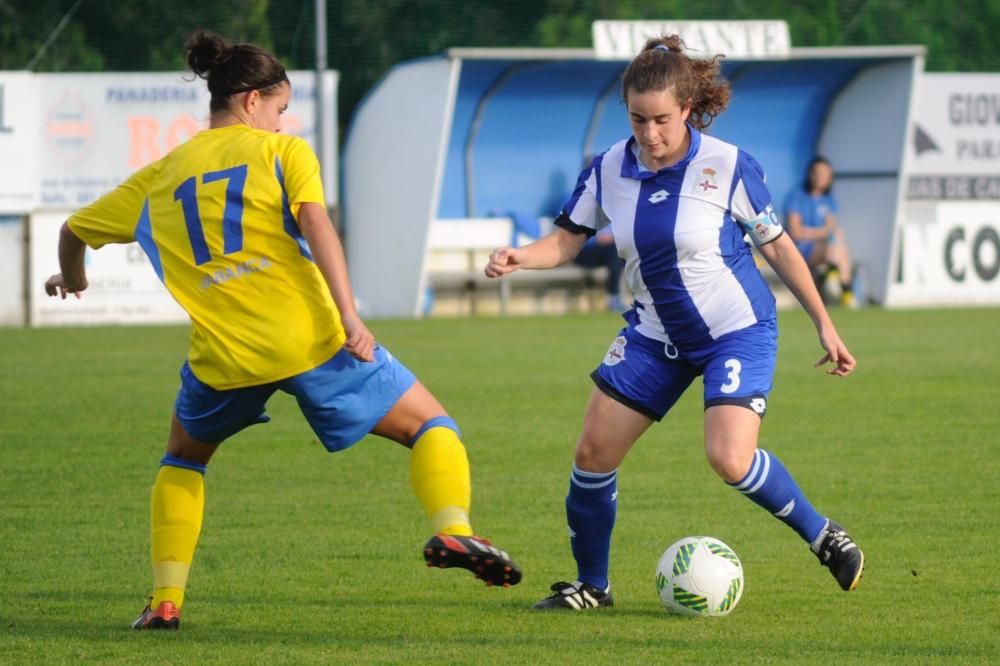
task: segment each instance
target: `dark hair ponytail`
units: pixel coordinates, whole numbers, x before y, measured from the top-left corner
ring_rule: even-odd
[[[627,104],[629,92],[662,91],[672,86],[677,101],[682,107],[690,103],[691,110],[688,122],[699,130],[708,127],[714,118],[725,110],[730,98],[729,83],[721,76],[719,62],[723,56],[717,55],[710,59],[692,58],[684,53],[684,43],[678,35],[669,35],[647,41],[642,50],[629,64],[623,76],[622,98]]]
[[[807,166],[803,183],[803,188],[806,192],[811,194],[814,188],[814,184],[812,174],[813,168],[818,165],[823,164],[830,168],[832,173],[832,166],[828,159],[820,155],[815,155],[810,161]],[[833,182],[831,179],[831,183],[820,193],[829,194],[832,190]]]
[[[199,30],[189,35],[185,43],[185,59],[188,66],[195,75],[206,80],[211,94],[210,111],[214,113],[226,109],[232,95],[257,89],[264,96],[276,94],[279,84],[289,82],[285,69],[271,53],[257,45],[246,43],[232,43],[209,31]]]

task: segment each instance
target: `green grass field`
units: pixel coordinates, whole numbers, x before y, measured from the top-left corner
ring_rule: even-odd
[[[562,513],[572,450],[591,385],[588,376],[620,325],[612,316],[372,322],[374,333],[436,393],[462,427],[473,468],[474,519],[478,530],[515,554],[526,571],[523,584],[509,590],[487,589],[465,572],[426,569],[419,550],[429,531],[409,488],[406,450],[370,437],[343,454],[326,455],[288,397],[277,395],[270,405],[272,424],[252,428],[224,445],[208,469],[206,517],[180,633],[142,633],[129,630],[148,589],[148,495],[162,450],[187,336],[182,327],[0,331],[0,663],[102,661],[189,663],[467,663],[868,662],[875,663],[986,662],[1000,660],[1000,578],[997,563],[1000,499],[1000,309],[977,310],[835,313],[842,334],[860,361],[858,371],[846,380],[830,378],[810,366],[821,353],[803,313],[783,313],[778,371],[760,444],[780,455],[818,508],[842,522],[867,551],[867,571],[858,592],[845,595],[793,532],[719,481],[709,469],[702,454],[700,382],[635,448],[619,472],[620,508],[611,558],[617,608],[590,614],[538,614],[527,611],[553,581],[575,576]],[[653,582],[654,565],[668,544],[688,534],[711,534],[731,544],[743,561],[747,585],[740,606],[727,618],[700,620],[669,616],[659,605]]]

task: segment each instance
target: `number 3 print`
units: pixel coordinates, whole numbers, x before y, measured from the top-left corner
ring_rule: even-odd
[[[741,364],[738,359],[730,359],[725,362],[725,367],[729,369],[729,373],[727,377],[727,382],[720,387],[721,392],[728,394],[735,392],[739,387],[741,382],[740,378]]]

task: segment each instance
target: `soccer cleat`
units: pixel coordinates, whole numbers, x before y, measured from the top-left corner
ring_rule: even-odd
[[[497,585],[507,587],[518,584],[522,577],[521,569],[508,553],[492,545],[489,540],[476,536],[460,536],[438,533],[431,537],[424,547],[424,557],[428,567],[450,568],[457,567],[467,569],[489,586]]]
[[[142,614],[131,625],[132,628],[138,630],[178,630],[180,622],[180,612],[173,602],[169,601],[162,601],[154,611],[150,604],[152,600],[150,596],[150,603],[147,604]]]
[[[863,573],[864,559],[863,552],[841,526],[832,521],[828,521],[828,525],[811,547],[823,566],[826,566],[844,591],[851,591],[855,589]]]
[[[557,610],[566,609],[579,611],[594,608],[604,608],[613,606],[613,597],[609,588],[603,591],[587,583],[578,582],[570,583],[562,581],[551,585],[552,594],[533,605],[533,609],[540,610]]]

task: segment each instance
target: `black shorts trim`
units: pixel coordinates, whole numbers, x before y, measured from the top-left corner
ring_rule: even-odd
[[[766,414],[766,396],[760,394],[755,395],[738,397],[722,397],[706,400],[704,404],[705,411],[710,407],[721,405],[731,405],[743,407],[752,411],[759,416],[762,420]],[[764,406],[763,411],[760,411],[752,405],[754,400],[764,400]]]
[[[574,223],[569,216],[564,213],[562,213],[553,221],[553,225],[559,227],[576,234],[583,234],[588,237],[593,237],[596,233],[595,229]]]
[[[655,421],[659,422],[663,417],[663,415],[659,415],[640,403],[624,395],[616,389],[599,374],[599,370],[595,369],[591,374],[591,377],[598,389],[614,400],[633,410],[642,414]]]

